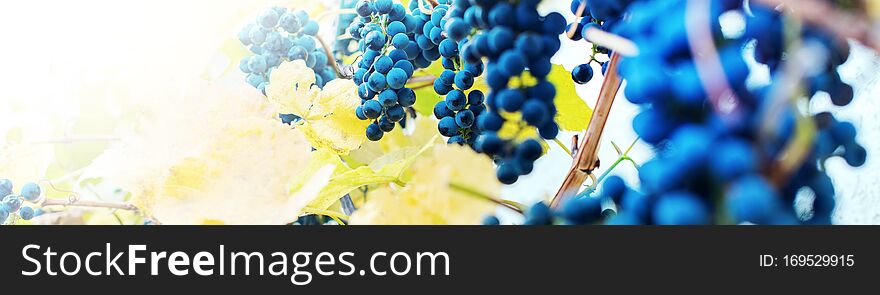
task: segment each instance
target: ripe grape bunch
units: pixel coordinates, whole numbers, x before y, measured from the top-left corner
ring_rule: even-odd
[[[805,27],[800,36],[806,45],[822,48],[824,53],[810,59],[819,65],[817,73],[804,78],[808,89],[805,94],[784,93],[780,104],[775,90],[788,81],[782,65],[787,62],[797,62],[795,52],[784,44],[782,15],[766,7],[752,6],[747,14],[741,1],[713,0],[711,16],[713,28],[721,28],[721,13],[733,13],[743,16],[746,23],[745,30],[739,35],[726,36],[722,30],[712,30],[712,40],[718,51],[725,79],[734,95],[736,112],[722,113],[701,83],[688,29],[685,22],[688,1],[636,1],[629,9],[630,18],[614,30],[637,43],[642,50],[640,55],[622,60],[619,73],[627,82],[625,96],[630,102],[643,106],[643,111],[633,120],[633,127],[642,139],[656,147],[658,156],[640,167],[640,190],[626,188],[619,180],[607,180],[599,198],[613,201],[620,212],[607,223],[618,224],[706,224],[710,223],[811,224],[829,224],[835,203],[835,191],[830,178],[822,167],[829,157],[841,156],[852,166],[864,165],[866,152],[855,140],[856,130],[853,124],[836,120],[831,113],[807,114],[788,101],[816,99],[819,92],[827,92],[837,106],[844,106],[852,100],[852,88],[841,81],[836,69],[848,59],[850,49],[844,40],[837,40],[811,27]],[[767,85],[748,85],[746,81],[751,70],[744,57],[751,57],[776,73]],[[779,169],[792,151],[804,151],[805,157],[787,174]],[[583,195],[564,206],[563,212],[577,212],[595,198]],[[806,194],[814,197],[806,213],[795,205],[797,196]],[[807,134],[813,140],[806,143],[795,139]]]
[[[464,20],[465,12],[472,6],[468,0],[454,1],[454,6],[450,7],[448,1],[439,1],[439,5],[433,8],[430,14],[424,13],[418,8],[413,11],[413,15],[418,18],[422,34],[417,35],[418,45],[424,52],[424,57],[432,62],[442,58],[441,63],[444,69],[437,79],[433,82],[433,90],[442,98],[434,107],[433,113],[439,121],[438,128],[440,134],[448,138],[448,144],[466,144],[473,147],[480,132],[476,122],[476,117],[480,115],[486,110],[485,101],[485,94],[479,90],[473,90],[475,79],[484,73],[484,65],[482,60],[471,62],[465,62],[459,54],[467,43],[472,31],[472,26]]]
[[[354,8],[359,16],[348,28],[349,34],[358,41],[358,48],[362,55],[353,78],[358,87],[358,94],[363,102],[354,111],[359,119],[374,121],[366,129],[366,137],[372,141],[381,140],[386,132],[394,131],[396,123],[405,124],[407,112],[416,102],[415,92],[406,86],[416,69],[430,65],[424,58],[415,43],[416,20],[412,16],[408,15],[404,6],[391,0],[360,0]]]
[[[282,62],[297,60],[304,60],[306,65],[314,70],[316,78],[316,86],[321,87],[336,77],[336,73],[330,63],[336,60],[328,60],[316,37],[319,30],[319,24],[314,20],[310,20],[308,14],[303,10],[292,11],[282,7],[272,7],[259,14],[254,23],[249,23],[239,32],[238,39],[243,45],[249,46],[250,52],[254,54],[241,59],[239,69],[247,75],[246,81],[252,86],[260,90],[264,95],[273,69],[277,68]]]
[[[542,17],[537,11],[538,0],[506,1],[467,1],[455,0],[455,9],[464,10],[463,17],[464,23],[475,31],[460,48],[459,55],[465,64],[478,65],[486,59],[485,80],[491,90],[485,97],[486,110],[477,117],[477,126],[481,132],[474,148],[495,158],[498,163],[497,176],[502,183],[509,184],[515,183],[519,178],[532,172],[534,163],[544,152],[538,138],[520,136],[527,130],[537,128],[538,134],[544,139],[555,139],[560,129],[554,119],[557,112],[554,102],[556,87],[546,79],[552,68],[550,59],[561,47],[559,36],[565,30],[566,20],[562,15],[554,12]],[[459,34],[455,19],[446,23],[447,35],[451,36]],[[507,121],[514,125],[515,132],[501,132]]]
[[[25,201],[32,203],[40,202],[41,192],[40,186],[35,183],[28,183],[23,186],[19,195],[13,194],[14,190],[13,183],[8,179],[0,179],[0,196],[4,196],[0,200],[0,224],[5,224],[10,217],[15,215],[24,220],[29,220],[42,214],[42,210],[23,205]]]

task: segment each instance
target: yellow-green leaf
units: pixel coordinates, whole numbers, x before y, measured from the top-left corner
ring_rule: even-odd
[[[575,85],[571,77],[571,73],[563,67],[559,65],[553,65],[552,70],[547,78],[556,88],[557,94],[554,101],[557,109],[556,121],[561,130],[570,131],[584,131],[588,127],[589,121],[592,115],[592,110],[581,97],[580,98],[575,89]]]
[[[494,205],[478,196],[469,195],[473,192],[487,196],[497,196],[500,191],[500,185],[495,177],[492,161],[466,147],[442,144],[433,147],[415,162],[411,170],[413,174],[411,182],[406,187],[383,187],[371,192],[365,205],[352,215],[351,224],[416,224],[420,225],[437,224],[477,224],[485,216],[494,210]],[[468,163],[468,169],[460,169],[460,163]],[[467,192],[452,188],[454,186],[467,188]]]
[[[357,87],[352,81],[340,79],[334,80],[326,84],[322,91],[314,86],[315,80],[314,72],[306,66],[302,60],[286,62],[273,72],[267,91],[268,98],[280,106],[280,112],[295,114],[303,118],[297,128],[301,130],[316,149],[328,149],[343,155],[360,147],[366,139],[364,131],[370,123],[357,118],[353,110],[360,105],[360,99],[357,95]]]
[[[344,196],[354,190],[363,186],[375,185],[401,182],[408,178],[404,173],[416,160],[419,156],[431,147],[435,141],[432,141],[430,145],[420,148],[422,149],[410,148],[400,149],[387,154],[372,161],[369,166],[362,166],[355,169],[347,169],[337,170],[338,173],[330,179],[328,183],[308,206],[308,207],[322,210],[328,208]]]

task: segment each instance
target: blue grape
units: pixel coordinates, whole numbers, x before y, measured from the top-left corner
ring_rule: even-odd
[[[24,220],[30,220],[35,217],[35,213],[33,208],[26,206],[24,206],[20,208],[18,213],[20,217]]]
[[[539,202],[529,208],[525,213],[525,225],[551,225],[553,222],[553,213],[549,206],[543,202]],[[499,167],[499,172],[501,172],[503,168]]]
[[[455,117],[456,122],[460,129],[461,128],[470,128],[474,124],[475,118],[473,112],[469,110],[463,110],[459,112],[458,112]]]
[[[443,136],[450,137],[455,136],[460,134],[460,130],[458,125],[456,122],[455,118],[451,117],[445,117],[440,120],[438,125],[438,129]]]
[[[761,177],[752,175],[744,177],[733,184],[729,190],[727,200],[727,205],[734,219],[738,222],[766,223],[776,212],[778,204],[778,197],[769,184]]]
[[[467,104],[467,98],[463,91],[455,89],[449,92],[446,97],[445,101],[448,108],[453,111],[457,112],[462,110],[466,108]]]
[[[2,205],[10,212],[14,212],[18,210],[21,206],[23,202],[21,198],[21,197],[14,195],[8,195],[2,199]]]
[[[390,88],[398,90],[404,88],[405,85],[408,79],[408,76],[406,71],[402,69],[396,68],[392,68],[388,73],[386,79],[388,84]]]
[[[592,67],[588,64],[584,64],[576,67],[572,72],[572,77],[575,82],[579,84],[585,84],[591,81],[593,77],[593,71]]]
[[[653,217],[655,223],[661,225],[688,225],[705,224],[709,223],[709,214],[705,206],[698,197],[689,193],[679,192],[674,192],[662,195],[657,202]]]
[[[35,183],[31,182],[26,184],[22,187],[21,196],[26,200],[32,202],[38,200],[41,195],[41,190],[39,186]]]
[[[381,115],[382,111],[383,108],[381,103],[377,101],[373,100],[368,100],[363,106],[363,111],[366,117],[372,119],[376,119]]]
[[[586,197],[582,198],[576,198],[568,200],[563,206],[561,212],[561,216],[569,222],[573,224],[589,224],[597,221],[601,218],[602,210],[601,200],[596,198]]]
[[[497,217],[493,216],[488,216],[483,219],[482,224],[485,225],[492,226],[496,225],[500,225],[500,221]]]
[[[366,131],[366,135],[369,140],[374,141],[378,141],[382,139],[384,135],[384,133],[381,129],[377,123],[372,123],[367,127]]]

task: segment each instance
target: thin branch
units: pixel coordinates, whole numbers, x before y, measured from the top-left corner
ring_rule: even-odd
[[[594,112],[592,116],[585,136],[578,149],[576,159],[565,179],[551,202],[551,207],[557,208],[563,201],[576,195],[581,187],[588,177],[599,165],[598,152],[600,140],[607,122],[612,105],[621,86],[622,80],[618,74],[617,69],[621,56],[617,53],[613,53],[607,69],[605,79],[600,92],[598,101]]]
[[[852,39],[857,41],[868,47],[872,48],[876,51],[880,51],[880,27],[874,25],[866,16],[849,13],[837,9],[826,1],[822,0],[754,0],[751,2],[773,8],[783,6],[793,16],[806,22],[819,27],[831,34],[838,37]]]

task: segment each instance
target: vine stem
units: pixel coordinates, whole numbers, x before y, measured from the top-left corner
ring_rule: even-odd
[[[551,207],[556,208],[565,200],[577,195],[579,189],[595,169],[599,167],[598,151],[600,140],[608,119],[612,105],[621,86],[622,80],[616,71],[622,56],[617,53],[613,53],[609,62],[605,77],[593,115],[590,120],[586,133],[577,150],[575,161],[565,179],[551,202]]]
[[[843,39],[853,39],[877,51],[880,51],[880,27],[874,26],[867,16],[848,13],[839,10],[834,7],[825,1],[819,0],[754,0],[753,2],[767,7],[774,8],[782,6],[788,9],[791,15],[806,22],[817,26],[830,33]]]

